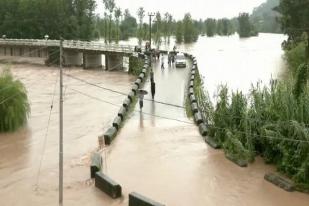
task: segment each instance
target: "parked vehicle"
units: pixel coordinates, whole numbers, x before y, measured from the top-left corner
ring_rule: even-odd
[[[176,68],[179,67],[186,67],[186,59],[184,54],[182,53],[178,53],[176,56],[175,64]]]

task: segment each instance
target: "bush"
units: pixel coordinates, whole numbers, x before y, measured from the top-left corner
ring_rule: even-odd
[[[240,92],[232,93],[231,98],[229,96],[229,92],[226,86],[221,86],[213,117],[214,120],[212,125],[214,138],[223,148],[225,152],[235,160],[246,161],[253,161],[255,154],[260,154],[266,162],[275,164],[280,172],[284,173],[295,181],[299,188],[304,189],[309,188],[309,160],[308,156],[309,152],[309,88],[307,84],[303,85],[301,94],[296,98],[293,93],[295,85],[293,81],[284,82],[272,80],[268,87],[262,87],[258,84],[252,88],[250,94],[246,97]]]
[[[140,58],[132,56],[130,56],[129,61],[129,72],[127,73],[137,76],[141,73],[143,68],[143,64],[144,62]]]
[[[27,92],[23,84],[19,80],[15,80],[9,70],[4,70],[0,76],[0,132],[10,132],[15,131],[26,123],[30,111],[30,107],[28,101]]]
[[[296,75],[297,69],[301,64],[305,62],[306,58],[305,57],[305,53],[306,47],[305,42],[300,42],[292,47],[288,50],[286,50],[285,55],[289,68],[289,69],[292,73],[294,77],[295,73]]]

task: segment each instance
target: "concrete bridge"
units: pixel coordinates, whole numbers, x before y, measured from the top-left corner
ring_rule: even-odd
[[[64,66],[82,66],[86,69],[89,68],[97,68],[102,67],[102,55],[105,55],[105,69],[107,70],[122,69],[123,61],[123,57],[132,55],[134,51],[134,46],[128,46],[112,44],[106,44],[95,42],[78,41],[70,40],[65,40],[63,43],[64,52],[63,54]],[[55,49],[59,49],[60,45],[60,40],[49,40],[27,39],[0,39],[0,56],[32,57],[49,59],[52,53],[55,53]]]

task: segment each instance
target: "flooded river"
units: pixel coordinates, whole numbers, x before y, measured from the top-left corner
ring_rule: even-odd
[[[205,89],[209,92],[210,96],[216,95],[219,84],[227,84],[231,90],[240,90],[247,93],[251,88],[251,84],[261,80],[266,86],[271,78],[278,78],[285,68],[285,63],[282,56],[284,53],[281,48],[281,44],[287,37],[281,34],[274,34],[260,33],[258,37],[244,38],[239,38],[238,34],[230,36],[218,36],[212,37],[200,36],[196,43],[186,44],[176,44],[174,39],[171,37],[171,43],[166,45],[163,40],[159,49],[172,50],[175,44],[178,50],[190,53],[197,57],[198,64],[200,73],[204,78]],[[132,45],[137,45],[138,43],[137,39],[133,38],[128,41],[124,41],[120,43],[128,43]]]
[[[66,73],[77,78],[65,77],[64,130],[64,205],[97,206],[102,205],[121,206],[128,205],[128,193],[135,191],[168,205],[183,206],[191,205],[198,206],[212,205],[226,206],[287,206],[291,205],[308,206],[309,196],[298,192],[288,193],[263,180],[264,173],[276,170],[273,166],[267,165],[259,158],[247,168],[239,168],[225,158],[222,150],[214,150],[205,144],[192,120],[187,119],[184,109],[150,101],[150,95],[146,96],[142,113],[137,105],[112,145],[103,151],[104,165],[103,171],[123,187],[123,198],[114,201],[94,187],[93,181],[89,179],[89,155],[98,148],[97,138],[112,122],[124,98],[123,96],[77,80],[76,78],[86,80],[93,84],[127,93],[130,85],[135,78],[122,72],[108,72],[85,70],[73,68],[66,69]],[[31,104],[31,113],[28,126],[12,134],[0,134],[0,205],[10,206],[37,205],[58,205],[58,100],[57,69],[37,65],[20,64],[12,66],[12,72],[26,84]],[[233,88],[248,90],[251,81],[260,79],[268,81],[271,75],[278,75],[282,64],[280,43],[284,36],[261,34],[260,37],[240,41],[235,37],[214,37],[213,41],[205,37],[200,38],[199,44],[179,45],[179,49],[185,49],[197,56],[200,69],[205,79],[206,87],[212,94],[219,83],[226,82]],[[159,61],[154,64],[156,87],[156,101],[179,105],[183,105],[188,73],[188,69],[167,68],[161,71]],[[49,123],[50,107],[54,98],[54,104]],[[149,91],[149,81],[144,88]],[[228,58],[232,53],[236,59]],[[262,51],[268,51],[264,56]]]

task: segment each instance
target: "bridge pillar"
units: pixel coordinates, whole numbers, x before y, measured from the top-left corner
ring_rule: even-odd
[[[102,55],[97,53],[84,53],[83,56],[83,65],[84,69],[91,68],[102,68]]]
[[[5,56],[5,47],[0,46],[0,56]]]
[[[114,53],[110,53],[105,55],[105,62],[106,70],[122,70],[123,68],[123,55],[121,54]]]
[[[64,66],[79,66],[83,65],[83,53],[78,51],[70,50],[64,50]]]
[[[19,47],[12,47],[13,51],[13,55],[11,56],[21,56],[21,48]]]

